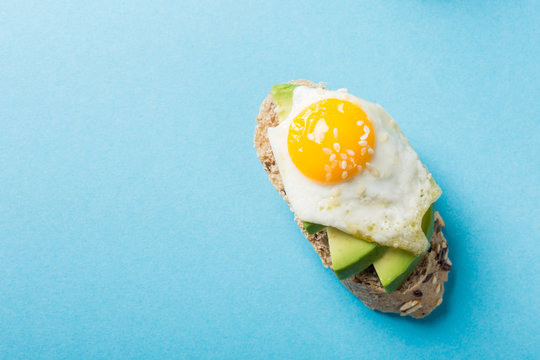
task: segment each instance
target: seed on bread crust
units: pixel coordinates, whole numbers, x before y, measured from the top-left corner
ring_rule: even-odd
[[[400,314],[401,316],[405,316],[410,314],[414,312],[422,307],[422,304],[417,300],[411,300],[404,304],[400,309],[401,313]]]
[[[418,304],[412,308],[411,308],[405,312],[404,311],[404,315],[408,315],[413,313],[414,312],[415,312],[421,308],[422,306],[422,304],[420,303]]]
[[[409,309],[415,306],[419,303],[419,300],[412,300],[408,301],[401,306],[400,309],[401,312],[404,312]]]
[[[442,226],[443,227],[445,227],[445,224],[443,220],[437,212],[436,214],[434,224],[434,230],[435,234],[437,234],[441,233]]]
[[[447,248],[444,248],[440,251],[439,256],[439,261],[443,262],[445,258],[445,256],[447,252]]]

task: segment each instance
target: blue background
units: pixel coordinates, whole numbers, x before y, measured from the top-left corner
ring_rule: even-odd
[[[311,1],[197,1],[25,1],[0,2],[0,358],[382,358],[532,358],[540,356],[539,292],[540,114],[540,3],[536,1],[345,1],[317,4]],[[445,219],[453,267],[442,307],[421,321],[370,311],[341,285],[319,259],[297,227],[287,206],[269,183],[252,146],[255,117],[272,84],[299,78],[327,82],[330,88],[346,87],[352,93],[383,105],[393,115],[444,191],[436,206]]]

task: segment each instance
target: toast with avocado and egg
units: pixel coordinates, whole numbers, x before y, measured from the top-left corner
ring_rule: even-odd
[[[289,204],[302,231],[319,255],[324,266],[331,268],[339,280],[371,309],[420,318],[427,315],[440,304],[451,265],[446,241],[441,230],[445,224],[433,205],[442,192],[395,122],[382,107],[351,95],[344,89],[329,91],[319,84],[303,80],[273,86],[271,93],[262,103],[258,117],[254,141],[258,156],[275,188]]]

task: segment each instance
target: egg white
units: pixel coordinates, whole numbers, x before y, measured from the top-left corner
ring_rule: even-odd
[[[382,245],[402,248],[418,255],[427,249],[428,244],[421,228],[421,219],[431,204],[437,200],[441,194],[441,190],[420,160],[394,120],[381,106],[348,94],[346,90],[333,91],[317,88],[299,86],[294,90],[292,108],[288,117],[277,126],[268,130],[268,136],[283,182],[286,193],[292,208],[297,215],[302,220],[334,227],[367,240],[376,242]],[[297,169],[290,158],[287,141],[289,127],[293,119],[305,108],[315,102],[329,98],[335,98],[349,101],[361,107],[373,125],[376,138],[374,154],[365,169],[349,180],[341,183],[328,185],[319,183],[308,178]]]

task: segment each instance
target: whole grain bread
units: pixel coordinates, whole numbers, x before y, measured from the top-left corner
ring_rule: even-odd
[[[425,317],[441,304],[444,291],[444,284],[448,279],[448,274],[452,264],[448,256],[448,246],[441,229],[446,225],[437,211],[435,217],[433,234],[430,240],[431,247],[410,276],[398,289],[391,293],[386,293],[379,280],[373,266],[347,279],[341,281],[349,290],[370,308],[384,312],[398,313],[403,316],[411,316],[415,318]],[[270,181],[288,203],[281,177],[267,136],[267,129],[278,125],[278,119],[274,102],[270,94],[261,104],[255,131],[254,144],[259,158],[269,176]],[[301,230],[319,255],[325,267],[332,267],[326,230],[321,231],[311,236],[306,232],[300,219],[295,214],[295,219]],[[289,83],[313,87],[323,87],[323,84],[318,84],[305,80],[296,80]]]

